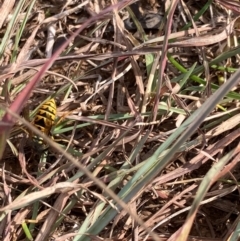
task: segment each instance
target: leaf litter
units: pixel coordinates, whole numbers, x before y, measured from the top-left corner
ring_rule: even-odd
[[[3,40],[1,46],[1,110],[4,116],[1,128],[2,154],[0,171],[2,181],[1,200],[1,239],[9,240],[58,240],[226,240],[237,234],[239,215],[239,123],[239,84],[235,85],[227,95],[222,96],[217,106],[209,102],[210,113],[205,120],[193,127],[195,132],[182,143],[179,149],[170,149],[183,134],[180,130],[191,116],[221,87],[232,81],[232,75],[239,67],[238,27],[239,19],[236,14],[236,4],[229,4],[225,1],[206,1],[189,3],[185,1],[128,1],[43,1],[30,1],[31,5],[16,3],[11,7],[10,1],[4,1],[2,11],[1,35]],[[36,153],[31,146],[29,134],[31,128],[31,119],[43,100],[54,97],[58,105],[58,121],[52,131],[54,139],[44,137],[50,146],[46,153]],[[157,156],[158,150],[168,140],[172,140],[171,145]],[[23,114],[26,108],[31,109],[28,118]],[[169,149],[174,155],[166,161]],[[154,170],[156,160],[160,170]],[[204,184],[208,190],[200,190]],[[192,203],[198,203],[195,210]],[[189,76],[182,69],[189,71]],[[188,235],[186,227],[190,227]]]

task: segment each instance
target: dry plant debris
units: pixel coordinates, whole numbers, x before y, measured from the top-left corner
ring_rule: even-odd
[[[1,134],[1,151],[0,172],[1,178],[0,209],[1,213],[0,240],[59,240],[83,241],[88,240],[231,240],[239,236],[240,196],[239,181],[240,177],[239,150],[239,114],[240,86],[234,79],[238,72],[240,59],[239,36],[239,2],[221,0],[211,1],[115,0],[39,0],[17,1],[3,0],[0,10],[1,60],[0,74],[1,86]],[[36,113],[42,116],[43,128],[46,123],[51,106],[44,112],[41,106],[44,101],[52,98],[57,102],[57,120],[51,129],[51,136],[44,135],[33,126]],[[50,147],[43,151],[32,146],[32,134],[40,136]],[[4,122],[7,111],[15,109],[14,126],[7,131],[12,122]],[[216,106],[214,99],[219,99]]]

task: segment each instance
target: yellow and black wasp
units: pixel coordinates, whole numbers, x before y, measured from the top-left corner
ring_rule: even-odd
[[[58,125],[60,122],[61,124],[64,117],[73,111],[68,112],[60,118],[59,119],[56,124],[57,114],[57,110],[56,103],[54,98],[51,98],[43,103],[38,109],[32,121],[31,120],[32,125],[33,125],[44,134],[49,137],[51,138],[61,146],[61,143],[65,143],[69,141],[66,137],[62,137],[55,140],[52,133],[52,129]],[[29,143],[32,147],[34,151],[43,154],[43,152],[47,150],[49,146],[43,139],[43,138],[36,134],[30,131],[29,136]]]
[[[49,147],[42,137],[33,132],[32,130],[27,128],[23,125],[18,122],[11,131],[9,140],[8,141],[9,144],[6,148],[6,155],[7,163],[11,163],[8,165],[8,169],[14,172],[20,173],[23,168],[15,166],[12,163],[16,162],[15,156],[19,157],[19,153],[24,153],[27,160],[31,161],[27,163],[30,170],[32,167],[35,172],[35,165],[39,158],[44,159],[43,160],[50,157],[47,151],[48,147]],[[29,106],[27,106],[23,109],[22,116],[27,120],[34,126],[42,133],[47,136],[53,139],[52,130],[55,125],[55,121],[57,118],[57,112],[56,103],[53,98],[46,101],[38,108],[34,116],[30,121]],[[19,142],[20,137],[22,141]],[[34,166],[31,166],[33,162]],[[20,172],[17,171],[20,170]]]
[[[54,125],[56,118],[57,109],[55,101],[53,97],[52,99],[48,100],[41,105],[38,110],[32,122],[33,125],[43,133],[48,136],[52,138],[51,132],[52,128]],[[32,138],[33,148],[38,151],[42,151],[47,150],[48,146],[41,137],[33,133]]]

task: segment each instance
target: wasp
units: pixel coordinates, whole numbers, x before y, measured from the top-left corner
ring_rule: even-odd
[[[51,130],[54,125],[56,119],[56,115],[57,109],[55,101],[53,97],[52,99],[48,100],[41,105],[38,110],[32,122],[33,125],[43,133],[48,136],[52,137],[51,134]],[[32,137],[33,143],[33,147],[35,150],[42,151],[47,150],[48,146],[41,137],[35,134]]]

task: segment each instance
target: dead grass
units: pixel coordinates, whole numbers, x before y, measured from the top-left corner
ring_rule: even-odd
[[[15,113],[15,123],[7,137],[3,135],[1,140],[7,142],[1,161],[1,213],[0,234],[1,240],[74,240],[227,240],[232,236],[239,235],[239,165],[239,85],[235,84],[231,91],[221,95],[219,90],[232,81],[232,76],[239,66],[238,30],[239,20],[233,13],[229,14],[223,6],[233,10],[233,4],[223,1],[214,1],[211,5],[206,1],[189,2],[184,1],[170,5],[169,1],[140,1],[140,12],[143,16],[149,10],[163,13],[161,24],[154,30],[144,29],[139,16],[135,16],[128,7],[133,1],[32,1],[10,5],[12,1],[5,1],[0,12],[5,20],[0,21],[2,42],[0,47],[1,61],[1,116],[4,116],[6,107],[13,111],[13,105],[36,75],[40,73],[42,77],[38,84],[28,92],[27,103],[23,101]],[[43,136],[50,148],[42,153],[32,148],[30,132],[35,132],[41,136],[27,120],[32,120],[42,102],[49,98],[56,98],[58,117],[52,129],[54,140]],[[122,20],[128,11],[134,20],[138,30],[127,31]],[[219,97],[218,105],[214,104],[214,95]],[[111,5],[117,4],[118,9],[114,9]],[[30,114],[23,114],[30,108]]]

